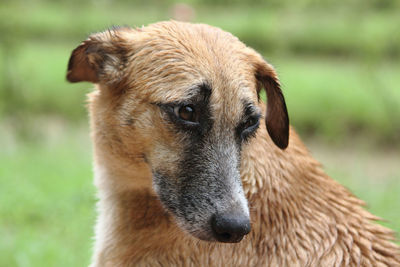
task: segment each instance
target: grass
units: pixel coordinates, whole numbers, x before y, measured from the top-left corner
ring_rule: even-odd
[[[14,140],[14,133],[8,131],[8,137],[4,133],[9,130],[3,128],[1,141],[2,153],[0,153],[0,236],[0,266],[81,266],[88,265],[89,256],[91,252],[91,242],[95,197],[92,183],[91,160],[89,141],[87,136],[71,131],[64,127],[58,128],[53,127],[45,129],[52,134],[36,133],[37,138],[29,141]]]
[[[90,258],[93,232],[92,228],[95,218],[95,192],[92,181],[90,142],[86,127],[80,128],[45,118],[32,121],[32,138],[19,140],[9,127],[2,128],[0,142],[2,149],[0,156],[0,219],[0,253],[0,266],[87,266]],[[325,163],[328,173],[352,190],[355,194],[368,203],[370,211],[389,221],[384,224],[400,233],[400,194],[400,182],[398,170],[399,155],[392,151],[383,151],[362,146],[357,143],[339,147],[325,146],[318,142],[308,142],[317,159]]]
[[[328,145],[320,141],[316,141],[312,139],[306,139],[306,143],[315,158],[323,163],[325,171],[333,178],[348,188],[357,196],[366,202],[366,208],[375,215],[379,216],[384,219],[381,223],[397,232],[398,242],[400,237],[400,179],[398,163],[400,160],[400,155],[396,149],[381,148],[372,146],[367,140],[356,139],[354,140],[347,140],[342,143],[334,145]]]
[[[345,138],[361,132],[365,136],[372,137],[380,136],[386,139],[395,140],[399,138],[398,132],[400,128],[400,90],[398,90],[400,65],[387,63],[372,65],[365,63],[342,60],[326,60],[319,58],[296,58],[292,59],[284,58],[271,58],[279,73],[282,81],[291,120],[298,130],[303,133],[314,131],[320,136],[324,136],[331,141],[338,138],[340,142]]]

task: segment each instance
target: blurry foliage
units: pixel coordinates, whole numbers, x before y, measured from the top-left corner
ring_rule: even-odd
[[[105,4],[103,3],[116,4],[145,5],[152,6],[169,5],[177,3],[185,3],[195,5],[215,6],[220,5],[231,7],[232,5],[239,6],[260,6],[277,8],[298,7],[304,7],[308,8],[313,7],[320,7],[324,8],[333,7],[350,7],[354,9],[377,9],[381,10],[388,9],[392,9],[400,6],[399,1],[395,0],[348,0],[344,3],[336,0],[299,0],[295,1],[291,0],[245,0],[247,1],[239,0],[180,0],[126,0],[92,0],[85,3],[96,3]],[[23,3],[33,2],[36,3],[69,3],[75,5],[77,4],[82,5],[83,1],[79,0],[7,0],[3,0],[4,3],[18,2]]]
[[[222,0],[188,0],[183,2],[192,6],[196,13],[194,21],[211,24],[231,32],[247,44],[259,51],[276,67],[281,78],[292,122],[302,133],[314,133],[333,139],[358,132],[389,143],[400,140],[400,76],[400,30],[400,2],[396,0],[350,0],[345,2],[330,0],[321,1],[313,0],[269,0],[232,1]],[[4,1],[0,2],[0,118],[13,118],[16,125],[24,124],[25,117],[48,114],[60,116],[71,121],[79,121],[85,118],[84,95],[92,85],[86,84],[67,84],[64,77],[70,52],[92,32],[100,31],[113,25],[139,26],[171,18],[171,7],[178,2],[169,0],[133,1],[102,0],[98,1],[58,0]]]

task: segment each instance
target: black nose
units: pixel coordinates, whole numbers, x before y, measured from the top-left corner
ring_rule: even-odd
[[[251,228],[250,223],[248,216],[244,215],[239,215],[232,213],[226,213],[222,214],[216,214],[212,217],[211,224],[214,235],[217,240],[221,242],[230,243],[235,243],[241,241],[245,235],[249,233]]]

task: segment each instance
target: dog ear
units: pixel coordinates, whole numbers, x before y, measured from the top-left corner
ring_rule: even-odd
[[[279,148],[284,149],[288,146],[289,138],[289,121],[288,114],[284,97],[280,87],[280,83],[276,73],[273,67],[269,64],[263,60],[256,62],[256,76],[258,83],[258,92],[263,88],[265,89],[267,98],[267,108],[265,120],[266,120],[266,127],[268,132],[270,136],[273,141]]]
[[[84,81],[95,83],[113,84],[121,80],[126,63],[126,45],[123,38],[119,35],[121,30],[127,30],[126,29],[119,29],[115,29],[91,35],[88,39],[81,43],[77,48],[73,50],[68,63],[67,80],[74,83]]]

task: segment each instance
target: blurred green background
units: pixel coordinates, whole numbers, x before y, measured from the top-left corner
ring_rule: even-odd
[[[91,33],[116,25],[140,26],[161,20],[175,18],[210,24],[231,32],[247,44],[258,50],[276,67],[281,79],[292,123],[331,176],[349,188],[368,203],[368,209],[387,220],[384,224],[400,232],[400,2],[396,0],[350,0],[346,1],[328,0],[273,0],[267,1],[187,0],[183,4],[170,0],[93,1],[63,0],[43,1],[1,0],[0,6],[0,266],[87,266],[90,260],[95,212],[95,190],[92,184],[91,149],[85,104],[85,96],[92,86],[88,84],[68,84],[65,80],[66,68],[70,52]]]

